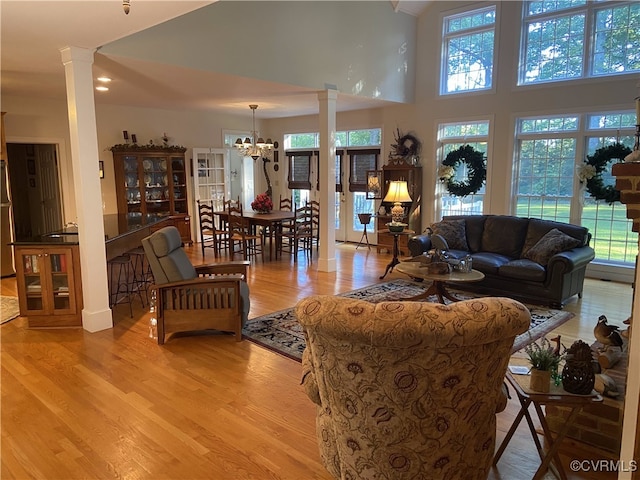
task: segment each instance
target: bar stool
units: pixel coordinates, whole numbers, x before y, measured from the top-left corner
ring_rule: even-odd
[[[131,293],[130,284],[131,269],[132,265],[130,256],[127,254],[115,257],[107,262],[109,273],[109,305],[112,309],[116,304],[128,302],[130,311],[130,317],[133,318]]]
[[[142,297],[143,292],[148,305],[149,301],[148,292],[148,286],[153,283],[153,278],[150,266],[146,260],[146,256],[142,246],[133,249],[126,253],[132,258],[132,278],[131,282],[132,292],[139,292],[143,308],[145,307],[145,303]]]
[[[365,240],[369,250],[371,249],[368,239],[367,231],[367,227],[370,223],[372,214],[368,213],[359,213],[358,216],[360,222],[364,227],[364,231],[359,243],[356,247],[356,251],[359,246],[363,244],[363,239]]]

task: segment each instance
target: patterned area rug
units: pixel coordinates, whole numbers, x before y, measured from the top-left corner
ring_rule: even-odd
[[[19,305],[17,297],[4,296],[0,296],[0,324],[5,323],[19,316]]]
[[[253,342],[296,360],[301,361],[303,351],[305,347],[305,341],[302,329],[293,312],[293,307],[249,320],[243,330],[244,337]],[[399,279],[343,293],[339,296],[361,299],[374,303],[397,300],[417,295],[428,289],[429,283],[424,284],[402,279]],[[571,312],[550,309],[540,306],[527,305],[532,315],[530,330],[516,337],[512,352],[517,351],[561,325],[574,316]],[[478,297],[451,288],[452,293],[459,298],[465,299]]]

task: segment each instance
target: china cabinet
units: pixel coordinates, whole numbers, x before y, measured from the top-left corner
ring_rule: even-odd
[[[53,246],[45,245],[40,246],[36,245],[23,246],[15,245],[17,283],[20,309],[20,315],[28,318],[29,327],[71,327],[82,326],[81,310],[83,306],[78,245]]]
[[[403,222],[409,224],[406,228],[417,233],[422,233],[421,216],[422,174],[422,167],[408,164],[394,164],[382,166],[383,178],[383,199],[387,192],[391,181],[403,180],[407,182],[408,192],[413,202],[404,204],[405,210],[405,217]],[[392,253],[394,246],[394,236],[385,230],[387,223],[391,222],[391,203],[382,201],[382,205],[384,212],[382,210],[376,215],[378,223],[378,240],[377,251],[384,249]],[[402,235],[398,240],[399,253],[403,255],[409,254],[407,244],[409,237],[408,235]]]
[[[116,190],[119,214],[156,214],[167,215],[180,232],[184,242],[192,244],[190,218],[188,214],[187,183],[187,174],[184,147],[174,147],[119,145],[111,148],[114,159]]]

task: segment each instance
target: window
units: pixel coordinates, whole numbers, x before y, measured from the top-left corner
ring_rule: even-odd
[[[295,152],[287,152],[288,161],[289,163],[288,188],[292,190],[295,189],[302,189],[311,190],[311,180],[310,176],[312,151],[297,151]]]
[[[595,113],[584,115],[569,115],[519,119],[517,123],[515,182],[516,189],[515,208],[517,216],[541,218],[580,224],[588,228],[592,235],[591,246],[596,250],[596,262],[621,265],[633,265],[637,252],[637,237],[631,233],[631,221],[627,219],[625,206],[617,202],[612,205],[593,199],[576,177],[576,167],[582,164],[587,155],[593,154],[597,148],[611,145],[617,141],[632,148],[635,119],[634,113],[630,111]],[[606,185],[613,184],[614,180],[610,173],[611,163],[602,178]]]
[[[492,6],[445,17],[443,23],[443,53],[441,89],[441,94],[448,94],[492,89],[493,83],[493,75],[495,40],[496,6]]]
[[[367,182],[367,170],[377,170],[378,157],[380,153],[379,149],[364,149],[362,150],[348,150],[347,153],[350,159],[349,188],[349,192],[366,192]]]
[[[438,139],[440,146],[438,153],[439,163],[443,161],[449,153],[465,145],[470,145],[477,151],[487,153],[489,133],[489,121],[479,121],[477,122],[467,122],[440,124],[438,130]],[[439,207],[441,216],[452,215],[482,214],[484,207],[484,198],[486,185],[477,193],[463,197],[454,196],[449,194],[445,187],[440,184]],[[456,173],[457,181],[463,181],[467,176],[467,168],[462,162],[458,167]]]
[[[531,84],[580,78],[613,75],[640,71],[640,2],[595,2],[583,0],[524,1],[523,24],[523,48],[521,52],[519,85]]]

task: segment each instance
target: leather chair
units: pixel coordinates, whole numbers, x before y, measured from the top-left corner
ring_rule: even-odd
[[[496,433],[496,412],[505,406],[503,384],[515,336],[528,330],[531,314],[522,303],[507,298],[489,297],[457,302],[449,305],[421,302],[385,302],[374,304],[361,300],[335,296],[312,296],[298,302],[295,312],[305,334],[306,346],[303,356],[303,385],[309,398],[317,404],[317,433],[323,464],[336,479],[446,479],[485,480],[492,465]]]
[[[183,249],[179,231],[173,225],[159,230],[141,240],[156,283],[151,287],[156,290],[156,307],[158,343],[163,344],[167,335],[178,332],[195,331],[212,329],[234,333],[237,341],[242,340],[242,328],[247,320],[250,307],[249,288],[246,282],[248,261],[210,264],[194,267]]]

